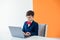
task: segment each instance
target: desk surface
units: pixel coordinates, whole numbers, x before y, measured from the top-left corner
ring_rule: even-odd
[[[3,38],[0,34],[0,40],[60,40],[60,39],[54,38],[49,38],[37,36],[33,36],[28,38],[21,38],[11,37],[7,36],[9,37],[5,36],[5,38],[3,35]]]

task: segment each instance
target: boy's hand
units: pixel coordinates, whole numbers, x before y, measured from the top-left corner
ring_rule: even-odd
[[[31,33],[29,32],[27,32],[25,33],[31,35]]]
[[[29,32],[24,33],[25,36],[30,36],[32,34]]]
[[[30,37],[31,33],[30,32],[26,32],[26,35],[27,33]]]

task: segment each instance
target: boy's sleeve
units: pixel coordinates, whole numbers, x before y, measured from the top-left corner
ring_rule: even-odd
[[[34,27],[34,32],[31,33],[31,35],[38,35],[38,25],[37,23]]]
[[[25,25],[26,21],[23,26],[23,27],[22,31],[25,32]]]

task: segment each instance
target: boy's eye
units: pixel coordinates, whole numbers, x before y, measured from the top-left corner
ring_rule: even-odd
[[[32,17],[27,17],[30,18]]]

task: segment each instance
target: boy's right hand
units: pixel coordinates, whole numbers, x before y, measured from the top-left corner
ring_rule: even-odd
[[[30,34],[31,33],[27,32],[23,34],[26,36],[30,36]]]

